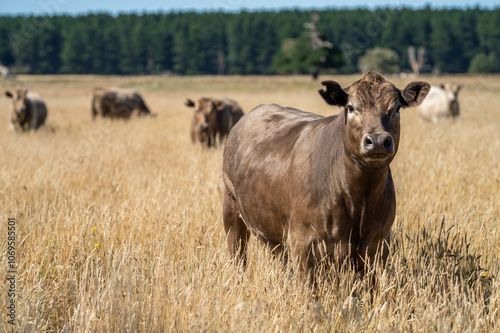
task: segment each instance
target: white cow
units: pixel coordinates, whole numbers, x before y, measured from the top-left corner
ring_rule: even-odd
[[[3,79],[8,79],[12,78],[12,74],[9,68],[4,66],[0,64],[0,77],[5,78]]]
[[[452,82],[436,86],[432,86],[427,96],[418,109],[419,114],[422,119],[436,123],[440,122],[446,119],[452,119],[458,117],[460,113],[458,99],[457,100],[458,93],[462,86],[456,83]]]

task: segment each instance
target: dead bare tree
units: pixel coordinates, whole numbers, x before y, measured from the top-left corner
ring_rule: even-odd
[[[311,18],[311,22],[304,23],[304,27],[310,31],[306,33],[309,35],[311,41],[310,46],[313,51],[317,50],[321,48],[333,49],[334,45],[330,42],[322,39],[319,31],[317,27],[319,19],[319,16],[317,12],[313,12]],[[315,81],[319,74],[320,69],[322,65],[326,63],[326,56],[321,56],[319,60],[320,65],[312,74]]]
[[[319,19],[319,16],[317,12],[314,12],[311,17],[311,22],[304,23],[305,28],[310,30],[309,35],[311,39],[311,41],[310,45],[313,50],[316,50],[323,47],[331,49],[335,46],[330,42],[321,39],[321,33],[319,32],[317,27]]]
[[[408,57],[413,73],[418,76],[425,63],[425,48],[422,46],[418,48],[418,55],[414,46],[409,46],[408,49]]]

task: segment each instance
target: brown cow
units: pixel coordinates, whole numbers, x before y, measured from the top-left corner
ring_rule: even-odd
[[[412,81],[401,91],[377,73],[369,72],[345,90],[336,82],[326,81],[322,83],[327,89],[318,91],[328,104],[345,108],[339,115],[327,117],[275,104],[260,105],[247,114],[231,131],[223,155],[223,179],[225,187],[223,198],[223,219],[230,254],[245,264],[247,244],[251,233],[280,253],[285,245],[289,250],[293,259],[298,261],[301,272],[307,276],[312,273],[317,261],[327,256],[332,263],[341,264],[347,259],[358,271],[364,272],[366,258],[373,262],[379,252],[383,264],[388,254],[391,227],[395,217],[395,192],[389,166],[398,149],[400,130],[400,109],[420,104],[430,89],[429,83]]]
[[[93,88],[91,105],[92,109],[92,118],[95,119],[97,115],[101,115],[102,117],[115,118],[121,118],[126,119],[130,118],[134,110],[138,109],[138,115],[152,115],[149,109],[145,104],[140,94],[133,89],[119,88],[111,88],[107,89],[101,88]]]
[[[198,142],[204,147],[208,147],[215,146],[216,142],[216,136],[218,136],[220,145],[228,135],[233,126],[237,123],[244,114],[237,102],[227,98],[218,99],[202,97],[196,103],[189,99],[185,103],[186,106],[196,108],[191,123],[191,137],[193,144]]]
[[[32,92],[28,92],[28,90],[18,90],[14,92],[6,91],[5,93],[7,97],[12,98],[12,101],[10,118],[11,129],[26,131],[30,129],[36,130],[45,123],[47,116],[47,110],[44,100],[37,94]]]

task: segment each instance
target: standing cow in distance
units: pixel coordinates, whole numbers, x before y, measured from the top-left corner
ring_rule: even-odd
[[[138,109],[138,115],[152,115],[149,109],[144,102],[143,99],[139,93],[133,89],[119,88],[111,88],[107,89],[103,88],[94,88],[91,101],[92,117],[93,121],[99,114],[104,118],[110,118],[117,119],[115,118],[129,119],[131,116],[134,110]]]
[[[400,135],[400,109],[420,104],[429,91],[430,85],[425,82],[411,82],[402,91],[376,72],[368,72],[359,80],[344,89],[334,81],[321,82],[327,89],[318,91],[328,104],[344,108],[340,114],[327,117],[276,104],[264,104],[253,109],[231,130],[223,155],[223,220],[230,255],[246,265],[246,252],[250,234],[254,235],[279,254],[285,246],[298,265],[303,277],[314,278],[313,272],[318,261],[325,258],[332,264],[350,263],[357,271],[364,272],[366,261],[373,262],[379,254],[383,265],[388,255],[391,230],[396,211],[395,190],[389,165],[397,153]]]
[[[460,115],[458,99],[458,93],[463,86],[453,82],[451,83],[446,83],[439,86],[432,86],[426,98],[418,109],[418,113],[423,120],[430,121],[434,123],[438,123],[448,119],[454,119]]]
[[[41,96],[33,92],[29,92],[25,89],[20,89],[13,92],[9,91],[5,92],[6,96],[12,99],[10,118],[10,126],[12,129],[26,131],[31,129],[36,130],[41,127],[45,123],[47,116],[47,109],[44,101]]]
[[[186,106],[196,108],[191,123],[191,138],[193,143],[199,143],[204,147],[211,147],[216,145],[216,137],[219,136],[219,143],[222,144],[224,140],[228,135],[233,126],[237,123],[244,114],[237,102],[228,98],[216,99],[212,98],[202,97],[195,102],[188,98],[185,104]]]
[[[9,68],[0,64],[0,77],[5,79],[8,80],[14,78],[14,77],[12,73]]]

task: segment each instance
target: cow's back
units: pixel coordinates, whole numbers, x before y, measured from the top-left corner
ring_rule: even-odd
[[[262,155],[269,155],[278,154],[282,156],[285,154],[290,154],[298,138],[307,124],[325,118],[322,116],[306,112],[296,109],[275,104],[263,104],[253,109],[234,126],[229,137],[225,150],[225,155],[230,156],[234,154],[243,159],[250,158],[255,159]],[[232,163],[239,158],[234,158],[227,162]],[[240,144],[241,140],[245,142],[243,147]]]
[[[125,104],[131,106],[135,106],[138,100],[142,100],[138,94],[134,89],[126,88],[111,88],[110,91],[113,95],[116,103],[120,103]]]
[[[215,117],[211,118],[209,126],[209,136],[212,137],[213,142],[215,143],[215,138],[218,134],[221,144],[230,132],[233,127],[241,118],[244,114],[241,108],[237,102],[228,98],[221,98],[212,100],[218,103],[221,102],[222,106],[217,106],[216,108]]]
[[[234,127],[231,133],[226,150],[232,150],[231,145],[237,145],[242,137],[254,139],[250,140],[246,139],[246,143],[254,149],[261,145],[268,145],[278,141],[284,141],[293,145],[297,139],[297,135],[307,123],[325,117],[296,109],[275,104],[262,104],[253,109],[239,122]],[[280,149],[277,145],[274,149]]]
[[[244,114],[241,107],[240,106],[237,102],[231,99],[227,98],[223,98],[222,101],[224,101],[224,102],[229,109],[231,113],[233,120],[235,120],[234,124],[235,123],[244,115]]]
[[[418,110],[420,116],[424,119],[430,121],[437,122],[441,119],[446,118],[450,112],[449,107],[449,101],[446,92],[441,87],[432,86],[427,96],[419,107]]]
[[[223,109],[218,111],[217,120],[217,130],[221,136],[227,136],[233,127],[241,118],[244,114],[241,108],[237,102],[228,98],[222,98],[221,101],[223,101],[225,105]]]

